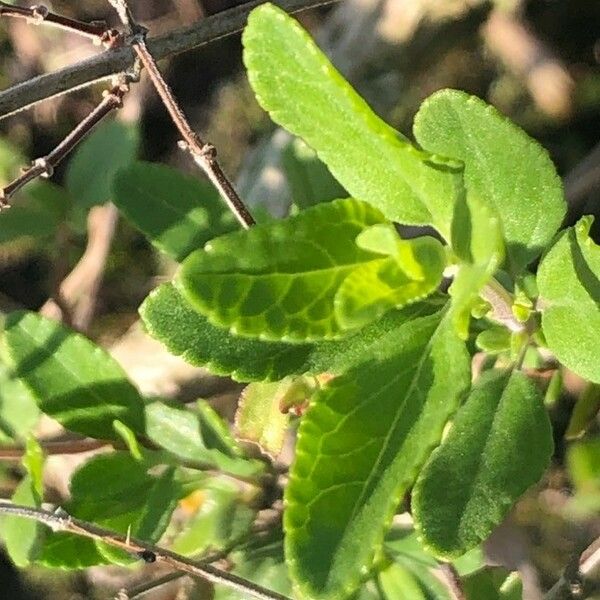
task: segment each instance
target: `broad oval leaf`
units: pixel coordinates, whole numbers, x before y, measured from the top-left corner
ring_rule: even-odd
[[[300,25],[279,8],[267,3],[253,10],[243,34],[244,60],[250,82],[262,107],[269,112],[273,120],[301,138],[314,149],[331,172],[351,195],[369,202],[381,210],[389,219],[410,224],[432,224],[447,238],[449,233],[454,203],[462,189],[461,166],[455,161],[447,160],[416,149],[396,131],[381,120],[343,78]]]
[[[363,570],[370,567],[374,556],[383,542],[384,532],[400,500],[412,483],[431,450],[440,440],[445,423],[455,410],[470,381],[469,357],[443,312],[409,321],[382,334],[364,353],[364,362],[331,382],[316,395],[300,425],[296,454],[285,495],[286,556],[292,577],[303,598],[333,599],[349,596],[359,583]]]
[[[191,308],[187,302],[171,283],[162,285],[151,293],[140,308],[141,317],[149,333],[165,344],[169,351],[196,366],[203,366],[216,374],[229,375],[237,381],[278,381],[289,375],[308,373],[318,374],[325,372],[338,374],[362,362],[369,346],[391,327],[417,316],[431,313],[440,308],[440,300],[436,298],[396,311],[392,311],[381,319],[337,341],[300,344],[273,342],[234,336],[226,329],[215,327],[203,316]]]
[[[135,162],[128,167],[119,171],[113,182],[113,201],[119,209],[135,227],[139,229],[155,246],[178,261],[182,260],[193,251],[203,246],[208,240],[238,228],[232,214],[225,206],[218,194],[210,184],[187,175],[167,166],[142,162]]]
[[[123,370],[109,354],[85,337],[52,320],[31,312],[17,311],[7,315],[3,337],[3,346],[8,364],[31,391],[43,413],[57,420],[67,429],[91,437],[103,439],[119,439],[113,428],[113,422],[116,418],[138,433],[144,433],[144,404],[137,390],[128,380]]]
[[[76,206],[85,209],[111,200],[112,182],[117,172],[135,159],[139,142],[137,129],[130,125],[117,121],[106,121],[97,127],[90,135],[78,148],[69,163],[66,175],[66,186]]]
[[[596,383],[600,383],[600,362],[598,358],[598,339],[600,332],[600,247],[588,236],[594,217],[583,217],[576,226],[565,231],[543,259],[538,270],[538,281],[539,295],[538,306],[542,312],[542,328],[548,347],[564,365],[582,377]]]
[[[253,227],[249,230],[230,234],[209,242],[204,249],[194,252],[184,261],[176,282],[186,298],[195,309],[206,315],[213,324],[228,328],[236,334],[275,340],[305,341],[339,337],[343,331],[334,311],[334,298],[343,281],[355,268],[381,257],[357,246],[354,240],[361,231],[385,220],[382,214],[366,203],[351,198],[315,206],[291,218]]]
[[[425,545],[438,556],[448,558],[460,556],[487,538],[495,526],[501,522],[517,499],[532,485],[538,481],[549,464],[553,449],[552,431],[541,394],[532,381],[519,371],[490,371],[479,379],[466,402],[457,415],[448,435],[439,448],[432,453],[413,490],[412,503],[415,525]]]
[[[513,273],[518,273],[545,249],[562,222],[566,206],[564,201],[561,181],[546,151],[521,129],[482,100],[456,90],[441,90],[424,101],[415,117],[414,128],[415,138],[426,150],[459,159],[465,163],[464,173],[467,195],[492,204],[500,217],[507,247],[508,266]]]

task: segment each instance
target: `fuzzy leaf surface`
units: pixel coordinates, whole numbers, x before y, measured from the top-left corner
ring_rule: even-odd
[[[381,210],[389,219],[410,224],[432,224],[446,237],[449,233],[454,203],[462,188],[461,167],[454,161],[449,161],[416,149],[405,138],[379,118],[332,65],[303,28],[280,9],[267,2],[251,12],[243,34],[244,60],[251,85],[261,106],[268,112],[273,120],[304,140],[312,148],[350,195],[369,202]]]
[[[514,273],[519,272],[545,249],[561,224],[566,208],[560,179],[546,151],[515,124],[478,98],[455,90],[443,90],[433,94],[422,104],[415,118],[414,129],[415,138],[424,149],[462,160],[465,166],[464,177],[468,195],[493,206],[500,217],[507,247],[508,268]]]
[[[286,220],[256,226],[248,230],[230,234],[211,241],[204,248],[191,254],[184,262],[175,282],[193,308],[206,315],[213,324],[228,328],[235,334],[274,340],[306,341],[339,337],[343,331],[335,313],[334,301],[340,285],[353,270],[379,257],[375,253],[361,249],[355,242],[357,235],[367,228],[384,221],[383,215],[366,203],[351,198],[318,205]]]
[[[503,520],[517,499],[532,485],[538,481],[549,464],[553,449],[552,430],[540,393],[533,382],[519,371],[490,371],[479,379],[466,402],[456,416],[452,428],[440,447],[435,450],[421,473],[413,491],[413,512],[415,524],[427,547],[438,556],[448,558],[460,556],[487,538],[495,526]]]
[[[300,425],[295,459],[285,493],[286,558],[295,584],[303,598],[341,598],[350,595],[359,584],[362,570],[368,568],[383,540],[384,532],[400,500],[414,480],[433,447],[439,442],[444,425],[457,407],[461,396],[469,384],[469,357],[443,311],[406,322],[384,333],[365,351],[362,363],[329,383],[316,395]]]
[[[440,308],[440,300],[435,298],[395,311],[391,311],[379,320],[349,334],[339,341],[323,341],[315,343],[295,344],[272,342],[235,336],[225,329],[214,326],[203,316],[191,308],[188,303],[172,284],[168,283],[160,286],[147,297],[140,309],[140,313],[146,328],[151,335],[162,342],[174,355],[179,355],[191,364],[205,367],[215,374],[229,375],[237,381],[278,381],[289,375],[329,373],[339,374],[362,362],[366,351],[375,340],[391,327],[395,327],[415,316],[430,313]]]
[[[136,388],[130,383],[121,367],[108,353],[85,337],[52,320],[31,312],[17,311],[8,315],[5,322],[3,344],[7,363],[33,394],[42,412],[59,421],[66,428],[79,434],[102,439],[119,439],[113,428],[113,422],[116,418],[138,433],[144,433],[144,404]]]
[[[543,259],[539,268],[537,280],[540,295],[539,304],[542,309],[542,327],[549,348],[563,364],[580,376],[596,383],[600,383],[600,363],[598,359],[598,337],[600,333],[600,249],[588,235],[594,218],[588,216],[581,219],[576,226],[565,231]]]
[[[118,172],[113,182],[113,201],[130,222],[137,228],[159,249],[179,262],[194,250],[200,248],[210,239],[237,229],[232,213],[226,209],[218,194],[210,184],[187,175],[167,166],[143,162],[136,162]]]

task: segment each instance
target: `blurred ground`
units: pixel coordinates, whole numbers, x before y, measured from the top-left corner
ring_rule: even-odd
[[[494,4],[476,0],[345,0],[337,5],[304,13],[301,18],[344,73],[382,116],[409,135],[412,119],[422,99],[441,87],[456,87],[481,96],[517,122],[548,149],[566,183],[570,225],[582,214],[600,214],[600,2],[596,0],[497,0]],[[281,212],[290,195],[279,176],[278,134],[253,99],[243,73],[239,35],[186,54],[161,65],[194,126],[218,147],[226,171],[239,177],[241,191],[252,203],[261,200]],[[571,494],[571,483],[565,470],[563,434],[573,398],[562,397],[552,411],[557,433],[557,459],[545,485],[530,493],[515,511],[514,521],[523,526],[541,582],[545,587],[555,581],[570,553],[600,533],[600,519],[597,510],[575,516],[565,509]],[[136,320],[137,307],[158,279],[172,270],[129,225],[119,222],[109,252],[104,280],[98,291],[96,311],[88,331],[105,345],[116,343]],[[63,250],[62,265],[57,265],[48,249],[26,243],[0,244],[0,309],[5,310],[13,302],[38,310],[49,296],[58,272],[68,272],[81,256],[87,240],[83,232],[66,240],[55,240]],[[0,23],[0,88],[83,58],[98,50],[76,37],[15,21]],[[0,135],[29,159],[47,153],[98,101],[99,89],[79,92],[40,104],[34,109],[0,121]],[[140,121],[143,159],[169,163],[190,171],[190,166],[175,146],[178,139],[166,113],[147,83],[142,83],[128,99],[122,117]],[[222,0],[130,0],[135,14],[157,35],[233,6],[234,2]],[[0,564],[1,596],[15,600],[93,598],[95,592],[86,576],[53,577],[52,581],[37,571],[28,575],[29,591],[23,591],[15,575],[15,590],[8,592],[9,566]],[[85,20],[104,18],[116,22],[106,0],[55,1],[51,3],[55,11]],[[60,184],[64,174],[64,165],[58,169],[54,180]],[[7,169],[0,163],[0,175]]]

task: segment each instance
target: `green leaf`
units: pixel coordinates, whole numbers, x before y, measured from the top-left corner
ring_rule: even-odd
[[[583,436],[587,429],[593,422],[600,409],[600,387],[596,384],[588,384],[585,389],[581,392],[572,410],[567,429],[564,435],[566,440],[571,440]]]
[[[277,382],[258,382],[252,383],[245,388],[240,397],[235,419],[235,425],[237,437],[245,441],[255,442],[266,453],[275,458],[282,450],[289,423],[288,407],[307,401],[314,391],[314,386],[308,378],[295,378],[289,377]]]
[[[199,403],[198,411],[194,413],[185,409],[172,407],[160,402],[154,402],[146,406],[147,437],[152,441],[176,456],[185,460],[198,462],[208,467],[213,467],[243,476],[254,476],[262,470],[262,464],[258,461],[244,459],[242,452],[231,435],[226,425],[207,403]]]
[[[437,299],[433,299],[389,313],[381,319],[355,332],[350,333],[340,341],[298,344],[265,341],[234,336],[225,329],[212,326],[205,317],[193,310],[172,284],[163,284],[148,296],[140,309],[140,314],[149,333],[164,343],[172,354],[180,355],[191,364],[205,367],[215,374],[228,375],[238,381],[278,381],[288,375],[307,373],[340,373],[363,361],[366,349],[391,326],[440,307]]]
[[[57,420],[66,428],[80,434],[102,439],[119,439],[113,428],[113,420],[118,419],[138,433],[144,433],[144,421],[143,402],[138,392],[128,380],[120,366],[102,349],[80,334],[76,333],[57,322],[32,312],[16,311],[6,317],[3,345],[8,364],[14,369],[15,376],[21,379],[33,394],[42,412]]]
[[[519,371],[489,371],[479,379],[465,404],[458,413],[449,434],[440,447],[436,449],[420,475],[413,491],[412,501],[415,524],[427,547],[442,558],[457,557],[487,538],[495,526],[503,520],[515,502],[530,486],[538,481],[549,464],[553,449],[552,429],[543,404],[543,399],[535,384]]]
[[[579,518],[586,518],[594,516],[600,509],[600,437],[594,438],[572,444],[568,449],[567,456],[567,461],[569,476],[574,485],[576,492],[575,496],[571,499],[568,507],[573,515]]]
[[[18,567],[23,568],[29,566],[38,556],[44,539],[47,528],[34,520],[8,516],[2,519],[2,533],[7,551],[13,563]],[[23,464],[27,473],[18,485],[11,499],[16,504],[39,508],[43,500],[43,472],[44,456],[41,448],[34,438],[30,437],[27,441]]]
[[[281,532],[276,529],[269,533],[266,539],[257,538],[247,545],[244,551],[235,552],[230,556],[235,566],[234,573],[266,588],[287,596],[291,595],[291,586],[283,556],[283,545],[281,537]],[[237,592],[223,586],[216,586],[214,600],[248,600],[248,595]]]
[[[303,598],[339,598],[349,595],[358,585],[363,569],[370,567],[375,553],[382,544],[384,531],[401,499],[412,483],[431,450],[440,440],[445,423],[455,410],[470,381],[470,362],[464,347],[441,312],[404,323],[380,335],[364,352],[363,363],[333,380],[319,392],[301,422],[295,459],[285,493],[286,556],[292,577]]]
[[[396,234],[395,247],[391,255],[368,263],[356,269],[344,279],[335,297],[335,309],[338,320],[343,328],[352,328],[364,325],[379,318],[388,311],[422,299],[436,290],[442,280],[445,263],[445,251],[439,241],[431,237],[425,236],[410,240],[402,240]],[[372,241],[368,239],[369,247],[365,248],[364,235],[370,233],[369,229],[358,236],[357,244],[366,249],[374,251]],[[372,228],[380,234],[384,225],[377,225]]]
[[[334,301],[337,291],[346,277],[358,267],[380,257],[357,246],[354,241],[357,235],[369,226],[383,222],[383,215],[365,203],[350,198],[318,205],[286,220],[255,226],[249,230],[224,236],[208,243],[204,250],[196,251],[184,261],[176,282],[190,304],[217,326],[228,327],[233,333],[273,340],[304,341],[339,337],[343,330],[335,314]]]
[[[14,440],[22,440],[26,438],[39,419],[40,411],[32,394],[20,379],[16,378],[9,368],[2,362],[0,362],[0,444]]]
[[[518,127],[480,99],[455,90],[441,90],[425,100],[415,118],[414,133],[417,140],[426,150],[462,160],[465,165],[464,175],[468,198],[476,198],[493,206],[500,217],[506,242],[509,267],[513,273],[518,273],[545,249],[561,224],[565,210],[561,181],[546,151]]]
[[[75,205],[82,209],[87,209],[95,205],[102,204],[112,199],[112,183],[117,171],[126,166],[134,160],[137,153],[139,138],[137,128],[119,121],[106,121],[95,129],[87,139],[80,145],[69,163],[66,175],[66,187],[74,201]]]
[[[538,305],[542,311],[542,328],[548,346],[560,362],[582,377],[596,383],[600,383],[600,361],[598,361],[598,337],[600,333],[600,250],[588,234],[594,217],[588,216],[582,218],[575,227],[567,229],[544,257],[539,267],[537,280],[540,295]]]
[[[401,598],[405,600],[429,600],[430,596],[423,589],[417,577],[406,567],[399,563],[392,563],[379,573],[379,583],[386,599],[389,600],[396,600]]]
[[[517,573],[509,573],[503,568],[487,568],[471,575],[463,580],[463,584],[465,593],[468,600],[480,600],[484,598],[487,600],[522,600],[522,584],[520,578]]]
[[[475,195],[461,200],[457,203],[452,230],[452,244],[455,252],[461,261],[449,291],[452,298],[452,319],[461,338],[466,339],[468,335],[471,312],[480,301],[480,296],[485,286],[494,285],[492,277],[503,261],[504,255],[504,244],[501,224],[494,208],[486,205]]]
[[[213,187],[208,183],[187,175],[167,166],[142,162],[136,162],[117,173],[113,183],[113,202],[132,224],[137,228],[158,248],[178,261],[182,260],[193,251],[203,246],[208,240],[238,228],[232,213],[228,210]]]
[[[432,224],[447,238],[449,233],[454,203],[462,188],[460,164],[418,150],[397,132],[376,116],[366,103],[339,74],[299,24],[278,8],[267,3],[253,10],[243,34],[244,60],[251,85],[261,106],[270,113],[273,120],[301,138],[314,149],[336,178],[352,196],[369,202],[381,210],[389,219],[410,224]]]
[[[93,457],[75,472],[70,483],[70,500],[65,506],[66,512],[74,517],[91,522],[123,534],[127,533],[149,543],[156,543],[166,529],[172,513],[181,494],[180,486],[174,481],[174,469],[168,468],[157,476],[149,475],[148,470],[151,465],[139,460],[124,452],[114,452]],[[47,566],[66,568],[81,568],[109,562],[128,564],[137,560],[126,553],[98,541],[86,540],[92,544],[82,543],[77,536],[58,533],[49,535],[39,562]]]
[[[57,229],[70,205],[69,198],[62,188],[48,182],[39,181],[26,189],[27,196],[20,198],[10,210],[0,212],[0,243],[7,243],[19,238],[26,237],[38,240],[43,240],[54,235]]]
[[[294,138],[285,148],[282,153],[282,162],[287,178],[294,204],[301,209],[305,209],[322,202],[348,197],[346,190],[336,181],[327,168],[319,159],[314,151],[299,138]]]
[[[256,515],[256,511],[243,503],[242,494],[238,485],[231,481],[211,479],[207,485],[192,494],[192,502],[197,496],[200,501],[199,507],[189,521],[185,523],[183,531],[174,541],[171,548],[174,552],[188,556],[193,556],[210,550],[214,551],[222,549],[248,532]]]

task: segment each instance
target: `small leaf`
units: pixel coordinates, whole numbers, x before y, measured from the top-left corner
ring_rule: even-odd
[[[349,195],[331,174],[327,168],[319,159],[314,151],[299,138],[293,138],[282,152],[282,162],[287,178],[294,204],[301,209],[306,209],[319,203],[347,197]]]
[[[130,222],[137,228],[159,249],[179,261],[183,260],[188,254],[204,245],[208,240],[238,228],[231,213],[226,207],[215,190],[210,184],[163,165],[141,162],[136,162],[118,172],[113,183],[113,201]]]
[[[495,526],[503,520],[514,503],[528,488],[539,480],[548,466],[553,450],[552,429],[543,404],[543,398],[533,382],[520,372],[491,371],[481,377],[464,405],[458,413],[448,436],[434,453],[421,473],[413,491],[412,502],[415,524],[427,547],[441,558],[458,557],[487,538]]]
[[[243,503],[239,486],[231,481],[211,479],[208,484],[192,494],[191,501],[200,503],[195,513],[185,525],[183,531],[174,541],[171,548],[174,552],[188,556],[197,555],[210,550],[214,551],[221,549],[248,532],[256,515],[256,511]],[[189,500],[183,500],[182,505],[186,504]]]
[[[32,312],[18,311],[9,314],[6,319],[3,344],[8,364],[14,369],[15,375],[25,383],[34,396],[42,412],[59,421],[64,427],[80,434],[102,439],[119,439],[113,428],[113,422],[116,418],[138,433],[144,433],[143,402],[138,392],[128,380],[120,366],[102,349],[83,336],[70,330],[57,322]]]
[[[270,383],[258,382],[252,383],[245,388],[241,394],[235,419],[235,425],[238,438],[257,443],[263,451],[274,458],[281,452],[289,422],[288,407],[292,404],[308,400],[314,389],[310,387],[309,382],[306,378],[293,378],[289,377],[277,382]]]
[[[46,532],[47,528],[34,520],[8,516],[2,519],[2,533],[7,551],[13,563],[18,567],[23,568],[28,566],[38,557]],[[43,500],[43,472],[44,456],[41,448],[34,438],[30,437],[27,441],[25,454],[23,458],[23,464],[27,473],[17,487],[11,499],[16,504],[40,508]]]
[[[423,590],[417,577],[406,567],[398,563],[393,563],[379,573],[379,583],[384,595],[387,600],[407,599],[414,600],[429,600],[429,595]]]
[[[358,586],[362,570],[371,566],[374,555],[382,544],[384,531],[400,500],[412,483],[431,450],[440,440],[445,423],[456,408],[470,380],[469,357],[443,312],[409,321],[388,330],[363,349],[364,362],[328,383],[316,396],[300,424],[296,454],[285,495],[286,556],[292,577],[303,598],[344,598]]]
[[[355,328],[366,324],[379,318],[392,308],[400,308],[404,305],[418,301],[435,291],[441,282],[445,265],[445,253],[441,243],[432,237],[424,236],[411,240],[403,240],[397,237],[395,252],[390,256],[372,261],[356,269],[348,275],[340,286],[334,300],[337,319],[344,328]],[[360,246],[361,233],[357,242]],[[369,241],[370,246],[374,245]]]
[[[286,220],[255,226],[249,230],[227,235],[212,241],[202,250],[194,252],[184,261],[176,282],[185,297],[195,309],[206,315],[214,325],[230,328],[233,333],[273,340],[306,341],[339,337],[343,330],[334,313],[334,298],[344,279],[356,268],[379,257],[358,247],[353,240],[365,228],[384,221],[382,214],[365,203],[350,198],[318,205]]]
[[[600,386],[596,384],[589,384],[580,394],[571,413],[571,415],[567,429],[565,433],[565,439],[570,440],[583,436],[589,425],[591,425],[600,409]]]
[[[416,139],[426,150],[459,159],[466,165],[464,174],[468,197],[489,202],[499,215],[506,242],[509,268],[515,274],[521,271],[547,247],[562,221],[566,207],[563,197],[561,181],[546,151],[515,124],[480,99],[455,90],[441,90],[424,101],[415,117],[414,132]]]
[[[225,329],[212,326],[205,317],[193,310],[172,284],[163,284],[148,296],[140,309],[141,317],[150,334],[164,343],[172,354],[180,355],[191,364],[205,367],[215,374],[229,375],[237,381],[278,381],[288,375],[310,373],[341,373],[364,360],[365,352],[369,345],[390,327],[416,316],[440,309],[439,301],[434,299],[388,313],[385,317],[355,332],[350,333],[340,341],[298,344],[265,341],[234,336]]]
[[[138,133],[136,128],[118,121],[106,121],[97,127],[85,141],[80,145],[69,163],[66,175],[66,187],[77,206],[83,209],[87,209],[95,205],[102,204],[112,199],[112,183],[117,171],[126,166],[134,160],[138,147]]]
[[[563,232],[557,241],[543,258],[539,268],[537,281],[540,294],[538,305],[542,311],[542,328],[548,346],[560,362],[582,377],[596,383],[600,383],[600,362],[598,358],[598,337],[600,333],[600,249],[588,235],[594,218],[589,216],[581,219],[576,226]]]
[[[64,506],[67,513],[80,519],[91,522],[123,534],[127,533],[149,543],[156,543],[165,530],[181,493],[180,486],[173,480],[174,470],[168,468],[159,476],[148,475],[149,464],[141,462],[124,452],[114,452],[96,456],[86,462],[73,474],[70,484],[70,501]],[[39,562],[47,566],[73,569],[102,564],[107,561],[122,564],[134,563],[136,558],[99,541],[86,540],[82,542],[78,536],[61,533],[53,533],[48,536]]]
[[[147,434],[150,440],[175,455],[185,460],[194,461],[240,475],[249,477],[257,474],[262,468],[261,462],[244,459],[242,453],[219,416],[205,403],[201,404],[197,413],[184,409],[172,407],[160,402],[154,402],[146,406]]]
[[[22,381],[14,376],[9,367],[0,361],[0,443],[9,442],[13,440],[24,440],[33,429],[39,418],[40,412],[34,397]]]
[[[467,600],[480,600],[484,598],[487,600],[522,600],[522,584],[520,578],[517,573],[509,573],[503,568],[487,568],[475,573],[464,579],[463,584]]]
[[[267,3],[253,10],[243,34],[244,60],[251,85],[261,106],[268,111],[273,120],[304,140],[317,154],[351,196],[370,202],[392,220],[410,224],[432,224],[447,238],[449,233],[454,203],[462,188],[461,166],[454,161],[449,161],[416,149],[406,139],[376,116],[366,103],[342,77],[299,24],[274,5]]]
[[[490,354],[496,354],[510,350],[511,346],[511,333],[505,327],[499,326],[493,326],[481,332],[476,339],[476,344],[479,349]]]

